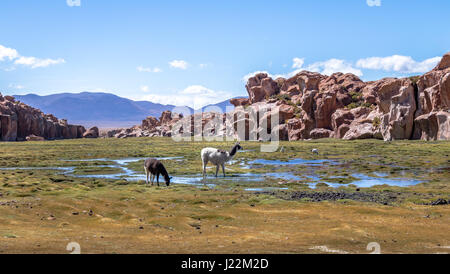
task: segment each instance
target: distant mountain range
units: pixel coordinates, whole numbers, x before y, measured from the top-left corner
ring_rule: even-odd
[[[140,123],[148,116],[153,116],[159,118],[162,112],[167,110],[171,110],[176,106],[159,104],[147,101],[135,101],[108,93],[99,93],[83,92],[81,93],[64,93],[42,96],[33,94],[23,95],[13,95],[17,100],[41,110],[47,114],[52,114],[62,119],[66,119],[72,124],[79,124],[88,127],[96,125],[101,128],[129,127]],[[232,105],[227,100],[210,106],[216,106],[223,110]],[[189,109],[193,112],[192,108]]]

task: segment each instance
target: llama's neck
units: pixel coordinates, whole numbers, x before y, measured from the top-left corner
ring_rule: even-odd
[[[230,160],[237,152],[238,148],[239,147],[235,145],[229,153]]]
[[[163,166],[160,172],[163,176],[166,182],[169,180],[169,176],[167,171]]]

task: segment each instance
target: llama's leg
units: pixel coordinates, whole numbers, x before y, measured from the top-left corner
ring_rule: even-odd
[[[223,162],[222,166],[223,176],[226,177],[225,172],[225,165]]]
[[[159,178],[160,174],[158,172],[156,176],[157,176],[157,186],[159,187],[160,186],[159,183]]]
[[[216,178],[218,177],[219,165],[216,165],[216,176],[215,174]]]
[[[151,184],[153,187],[154,181],[154,174],[152,173],[150,174],[151,178]]]
[[[144,170],[145,168],[146,180],[146,184],[150,183],[149,182],[149,173],[147,169],[145,167]]]
[[[207,160],[203,160],[203,179],[207,178],[206,177],[206,169],[208,161]]]

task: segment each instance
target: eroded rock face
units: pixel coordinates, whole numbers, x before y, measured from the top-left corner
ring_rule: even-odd
[[[388,141],[395,140],[410,139],[412,135],[413,126],[414,120],[414,116],[416,109],[416,104],[414,90],[412,83],[405,83],[405,85],[400,88],[396,95],[391,97],[390,104],[389,112],[385,113],[382,119],[381,128],[384,140]]]
[[[99,129],[96,127],[92,127],[83,134],[83,138],[98,138],[99,136]]]
[[[51,114],[46,115],[39,110],[31,107],[23,103],[15,101],[14,97],[10,96],[2,96],[0,93],[0,141],[25,141],[28,137],[33,136],[51,140],[54,139],[66,139],[81,138],[86,129],[82,126],[70,125],[64,120],[59,120]]]
[[[26,141],[44,141],[45,139],[46,138],[39,136],[31,135],[26,137]]]
[[[376,81],[364,82],[354,74],[335,73],[329,76],[322,75],[318,73],[303,71],[288,79],[280,78],[274,80],[264,73],[257,74],[249,79],[246,86],[250,98],[231,99],[231,103],[236,106],[235,110],[220,117],[215,114],[194,115],[184,118],[190,122],[180,130],[186,132],[201,132],[203,128],[208,128],[208,135],[223,136],[232,136],[237,139],[270,140],[272,132],[277,132],[281,139],[289,141],[323,138],[340,138],[349,140],[371,138],[383,139],[387,141],[406,139],[449,140],[450,80],[450,54],[446,54],[435,69],[421,76],[406,78],[386,78]],[[145,120],[142,126],[122,132],[122,136],[132,135],[151,136],[164,136],[172,134],[171,128],[177,121],[170,112],[165,112],[159,120],[150,117]],[[278,113],[278,125],[270,131],[265,125],[271,125]],[[254,113],[253,109],[265,111],[256,116],[258,120],[252,120]],[[6,123],[14,124],[14,117],[4,118]],[[214,122],[226,120],[226,124],[215,127]],[[192,121],[201,119],[199,126]],[[229,122],[225,117],[233,117]],[[5,97],[0,99],[6,101]]]
[[[433,140],[450,140],[450,113],[443,111],[437,112],[430,112],[432,113],[422,115],[416,118],[414,122],[415,126],[414,139],[419,139],[428,141]]]
[[[230,103],[236,107],[249,105],[250,104],[250,100],[247,98],[234,98],[230,100]]]
[[[247,91],[249,95],[249,99],[250,103],[254,103],[263,101],[273,95],[279,93],[279,88],[277,83],[265,73],[260,73],[248,79],[246,87]]]

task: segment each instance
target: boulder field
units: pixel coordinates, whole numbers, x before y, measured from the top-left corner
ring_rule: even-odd
[[[86,130],[83,126],[77,125],[72,125],[68,124],[67,120],[60,120],[50,114],[45,114],[38,109],[33,108],[21,102],[15,100],[15,98],[11,96],[2,96],[0,92],[0,141],[36,141],[60,139],[70,139],[81,138],[85,135]],[[95,137],[95,131],[94,134],[89,135],[89,137]],[[98,128],[97,133],[96,137],[98,137]]]
[[[236,107],[233,112],[224,114],[214,113],[200,113],[186,117],[166,111],[162,115],[159,120],[153,117],[149,117],[143,121],[142,125],[127,129],[111,131],[107,136],[119,138],[149,136],[170,136],[175,132],[189,132],[193,135],[229,136],[243,140],[253,139],[267,140],[267,133],[272,134],[274,130],[279,133],[280,139],[289,141],[324,138],[337,138],[350,140],[371,138],[382,139],[386,141],[408,139],[435,140],[450,140],[450,53],[446,53],[433,70],[421,76],[405,78],[386,78],[376,81],[364,82],[354,74],[335,73],[329,76],[313,72],[303,71],[288,79],[281,78],[273,79],[263,72],[248,79],[246,86],[249,97],[229,101]],[[278,125],[268,130],[262,125],[271,123],[272,117],[278,117]],[[182,127],[176,122],[184,120]],[[240,124],[245,131],[238,130]],[[262,110],[255,115],[255,110]]]

